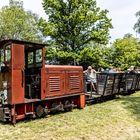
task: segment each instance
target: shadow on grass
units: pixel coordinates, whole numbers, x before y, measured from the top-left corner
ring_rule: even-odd
[[[100,103],[102,103],[112,100],[120,98],[114,95],[111,96],[111,95],[108,96],[102,96],[94,98],[88,99],[86,101],[87,106],[88,105],[92,105]]]
[[[124,104],[124,108],[130,110],[128,111],[132,111],[130,112],[135,115],[138,120],[140,120],[140,97],[127,96],[127,97],[121,99],[122,101],[123,106]]]
[[[57,116],[61,114],[68,113],[69,112],[73,112],[71,111],[58,111],[54,113],[51,113],[43,117],[38,117],[34,118],[30,117],[27,117],[23,119],[17,120],[15,125],[14,125],[10,122],[1,122],[0,120],[0,125],[9,125],[16,126],[16,124],[20,123],[18,124],[23,123],[25,123],[34,122],[32,121],[36,122],[37,120],[46,119],[50,117]],[[74,107],[74,109],[75,109],[75,108]]]

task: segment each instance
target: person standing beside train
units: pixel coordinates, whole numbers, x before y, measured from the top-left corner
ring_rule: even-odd
[[[87,82],[91,82],[93,90],[94,91],[96,91],[96,70],[93,69],[92,66],[88,66],[88,69],[84,71],[84,73],[86,76],[86,78]]]

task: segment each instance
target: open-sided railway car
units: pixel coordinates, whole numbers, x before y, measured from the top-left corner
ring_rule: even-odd
[[[89,83],[85,82],[85,92],[87,96],[86,95],[86,100],[87,102],[90,101],[98,99],[104,99],[104,97],[107,98],[115,97],[115,95],[119,94],[120,90],[120,84],[122,80],[123,74],[124,73],[97,73],[96,76],[96,92],[94,91],[93,93],[92,88],[92,87],[91,83]]]
[[[96,87],[97,91],[95,92],[92,91],[92,87],[91,83],[85,81],[85,88],[86,100],[87,102],[90,101],[96,100],[97,98],[102,99],[109,97],[114,97],[116,95],[120,95],[118,94],[124,95],[132,93],[136,91],[136,90],[140,90],[140,74],[136,73],[138,74],[121,73],[97,73],[96,78],[97,84],[96,82]]]
[[[25,118],[28,116],[33,117],[41,117],[46,115],[52,111],[63,110],[67,111],[72,109],[73,106],[76,106],[80,108],[84,108],[85,104],[84,86],[83,79],[83,71],[82,67],[78,66],[63,66],[45,65],[44,58],[44,46],[46,45],[40,44],[20,41],[14,40],[4,40],[0,42],[0,120],[4,122],[9,121],[14,123],[18,120]]]

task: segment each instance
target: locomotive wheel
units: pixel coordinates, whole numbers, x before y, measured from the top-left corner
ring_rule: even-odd
[[[57,113],[59,111],[64,111],[64,106],[61,102],[59,103],[56,102],[52,103],[51,113],[52,112],[53,113]]]
[[[65,102],[64,107],[66,112],[71,111],[72,111],[73,107],[72,103],[68,100],[66,101]]]
[[[44,107],[42,105],[38,105],[36,109],[36,116],[37,118],[44,117],[46,114]]]
[[[58,112],[59,108],[58,106],[60,105],[56,102],[55,102],[53,103],[52,104],[51,108],[52,106],[51,111],[51,112],[55,114],[56,113]]]

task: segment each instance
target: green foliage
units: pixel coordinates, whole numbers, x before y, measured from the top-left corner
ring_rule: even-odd
[[[57,48],[53,48],[49,46],[49,47],[46,48],[45,53],[45,59],[46,59],[48,64],[57,64],[68,65],[66,64],[70,65],[74,63],[73,60],[77,60],[78,56],[77,54],[72,52],[68,52],[62,51]]]
[[[111,21],[107,16],[108,11],[106,10],[100,10],[100,8],[96,6],[96,1],[94,0],[43,0],[43,6],[46,13],[49,17],[48,22],[44,21],[46,20],[40,19],[40,23],[39,25],[42,31],[45,36],[49,36],[50,38],[55,44],[59,50],[60,51],[62,51],[60,56],[63,56],[63,54],[66,53],[64,56],[67,56],[70,52],[70,57],[75,60],[78,64],[77,60],[80,58],[74,58],[77,57],[77,53],[85,48],[91,41],[97,42],[101,44],[105,44],[108,42],[109,36],[109,30],[112,26]],[[68,57],[64,57],[62,58],[66,58]]]
[[[131,65],[140,67],[140,44],[138,39],[133,37],[129,34],[127,34],[121,39],[117,39],[110,47],[106,47],[99,45],[94,44],[94,47],[91,47],[92,45],[89,47],[84,48],[82,51],[79,51],[79,64],[83,66],[85,68],[90,65],[94,66],[96,68],[100,68],[100,67],[104,68],[108,68],[112,66],[117,67],[115,68],[120,68],[123,70],[124,70],[130,67]]]
[[[122,67],[120,68],[125,69],[132,65],[136,66],[140,66],[140,44],[138,40],[138,39],[131,37],[127,38],[125,38],[116,40],[113,44],[114,49],[113,54],[114,52],[113,57],[114,59],[113,64],[113,65],[117,67]]]
[[[35,14],[30,11],[25,11],[23,7],[23,3],[22,1],[10,0],[9,1],[9,5],[7,6],[2,7],[2,8],[0,11],[0,38],[3,39],[17,39],[29,41],[37,41],[37,42],[41,40],[42,38],[41,32],[38,29],[37,23],[39,19],[38,15]]]
[[[96,44],[89,44],[91,45],[87,46],[83,49],[77,52],[78,53],[68,52],[61,51],[57,48],[56,50],[55,46],[53,49],[51,46],[46,48],[46,52],[45,54],[47,62],[50,64],[50,63],[55,64],[72,64],[73,60],[76,60],[77,65],[81,65],[85,69],[90,65],[97,69],[101,67],[104,68],[111,66],[109,65],[112,61],[112,56],[110,52],[112,51],[112,49]]]
[[[112,66],[113,66],[114,62],[114,49],[111,45],[110,47],[105,47],[103,51],[103,55],[102,59],[103,63],[102,67],[104,68],[108,68]]]
[[[87,47],[85,48],[81,51],[79,51],[79,64],[83,66],[85,69],[90,65],[91,65],[95,68],[104,67],[105,64],[104,63],[103,58],[102,60],[103,56],[103,51],[104,51],[102,47],[101,46],[97,46],[93,47],[89,46],[91,47]]]

